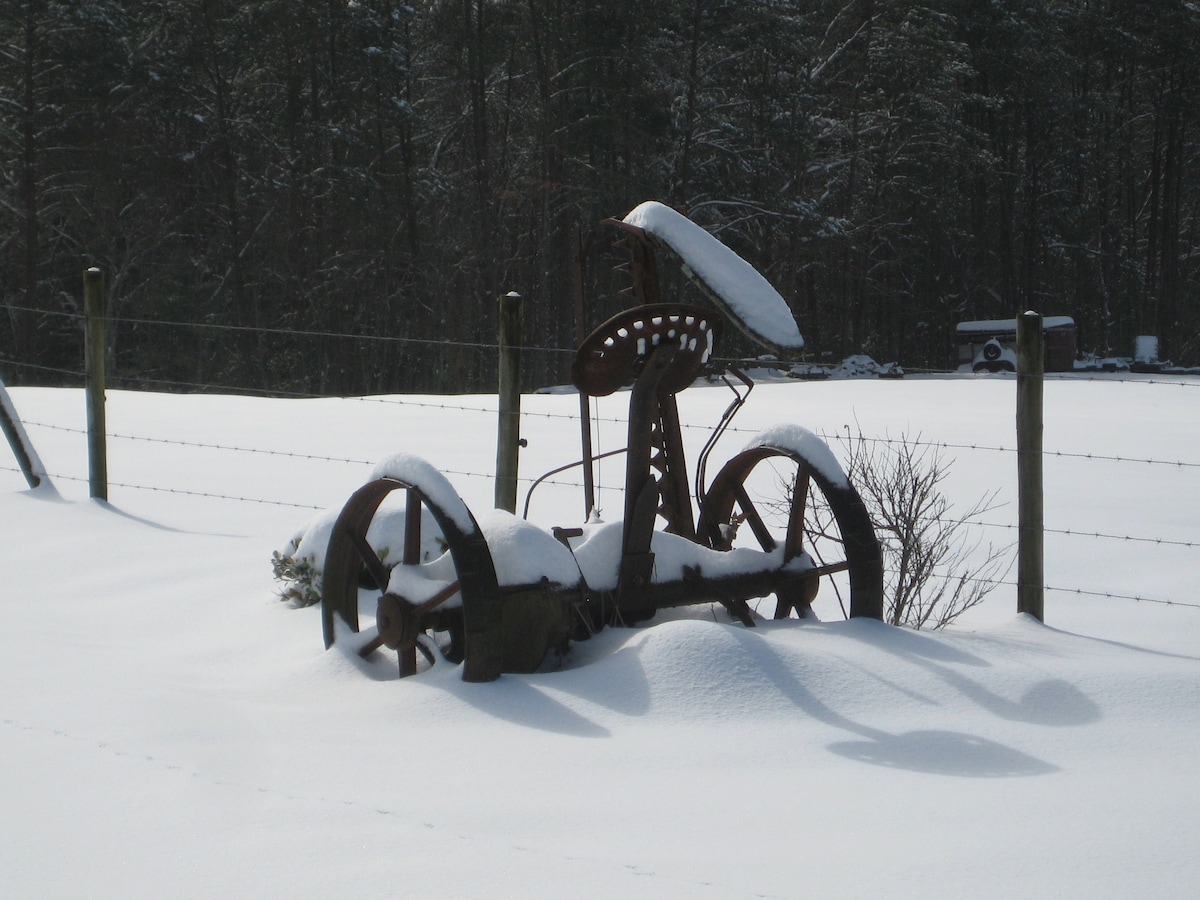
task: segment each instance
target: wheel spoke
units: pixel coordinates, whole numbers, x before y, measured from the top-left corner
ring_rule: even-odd
[[[835,572],[849,571],[852,567],[847,559],[836,563],[826,564],[822,556],[819,552],[814,551],[815,557],[818,564],[818,571],[824,572],[827,571],[831,574]],[[833,589],[844,618],[850,618],[842,595],[842,591],[835,579],[829,579],[829,583]]]
[[[399,647],[399,672],[401,678],[417,674],[416,649],[416,644]]]
[[[736,498],[745,518],[764,552],[771,552],[776,548],[777,543],[767,528],[754,504],[747,493],[743,484],[738,484],[734,489]]]
[[[722,605],[726,608],[729,613],[746,627],[755,627],[753,616],[750,610],[748,602],[743,599],[730,601],[722,601]]]
[[[435,656],[433,650],[427,643],[428,639],[424,634],[418,636],[415,646],[418,651],[422,654],[430,666],[435,665]]]
[[[792,489],[786,535],[784,545],[784,562],[789,561],[799,555],[803,550],[805,534],[804,529],[811,479],[803,465],[798,465]]]
[[[461,587],[461,582],[456,580],[448,585],[428,600],[413,609],[413,615],[419,617],[440,605],[460,591]]]
[[[367,541],[364,534],[352,529],[345,533],[354,547],[372,579],[380,591],[387,591],[389,577],[388,570],[374,550]]]
[[[385,639],[381,634],[378,634],[358,650],[358,655],[362,658],[366,658],[372,654],[377,650],[384,645]]]
[[[456,665],[464,661],[465,653],[465,635],[462,623],[459,621],[452,625],[449,630],[450,636],[450,642],[449,647],[444,650],[444,655],[449,662]]]
[[[415,490],[407,490],[403,558],[403,565],[416,565],[420,563],[421,545],[421,501]]]

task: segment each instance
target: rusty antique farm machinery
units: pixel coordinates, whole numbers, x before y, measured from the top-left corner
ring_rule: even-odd
[[[536,670],[548,652],[609,626],[638,623],[666,608],[719,603],[747,627],[756,621],[748,601],[775,595],[774,617],[805,616],[822,581],[837,575],[848,588],[847,615],[882,618],[883,584],[881,553],[868,513],[827,446],[812,433],[791,424],[761,432],[704,484],[707,453],[753,385],[740,371],[716,373],[714,354],[725,317],[769,348],[795,349],[803,343],[784,301],[749,264],[685,217],[657,203],[646,203],[612,225],[630,253],[635,306],[607,320],[581,342],[572,366],[572,381],[584,397],[606,396],[630,385],[622,520],[547,531],[509,514],[489,514],[478,522],[443,475],[422,459],[402,453],[378,465],[370,481],[352,495],[336,519],[326,550],[321,591],[324,644],[331,647],[342,623],[358,633],[360,593],[365,583],[376,598],[376,633],[358,649],[364,657],[385,646],[398,652],[401,676],[418,672],[418,652],[432,663],[439,653],[462,667],[466,681],[491,681],[504,673]],[[694,503],[689,483],[676,395],[706,373],[721,378],[734,390],[735,400],[698,460]],[[655,253],[671,256],[714,307],[660,302]],[[383,553],[369,535],[383,500],[396,491],[404,492],[398,546]],[[779,491],[773,503],[751,488],[754,474],[768,468]],[[585,428],[583,468],[591,472],[593,449]]]

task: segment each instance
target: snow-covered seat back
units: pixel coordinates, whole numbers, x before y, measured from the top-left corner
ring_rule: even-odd
[[[648,201],[637,206],[621,221],[625,225],[637,228],[654,237],[659,245],[673,253],[680,261],[683,271],[720,310],[751,338],[776,352],[785,353],[803,348],[804,340],[785,300],[753,266],[699,225],[662,203]]]

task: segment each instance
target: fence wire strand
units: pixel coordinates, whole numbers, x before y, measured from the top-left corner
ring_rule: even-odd
[[[113,439],[219,451],[263,455],[304,460],[367,466],[375,465],[374,461],[347,457],[258,448],[115,433],[109,433],[108,437]],[[1145,537],[1072,529],[1044,528],[1045,533],[1050,534],[1167,546],[1174,546],[1192,549],[1200,547],[1200,543],[1156,537]],[[1014,531],[1018,529],[1017,524],[961,519],[949,520],[962,525]],[[33,421],[24,421],[26,426],[82,435],[86,435],[85,429]],[[490,478],[494,476],[486,473],[446,470],[447,474],[475,478]],[[542,483],[560,486],[582,488],[582,482],[548,479]],[[519,480],[531,484],[535,479],[523,475]]]
[[[392,394],[340,398],[298,391],[253,389],[205,383],[113,375],[112,380],[142,387],[146,385],[276,399],[339,399],[468,414],[496,415],[496,408],[432,399],[433,394],[421,399]],[[110,321],[119,326],[176,328],[230,332],[253,332],[265,335],[495,350],[497,342],[428,339],[374,334],[361,334],[117,317]],[[115,433],[108,437],[121,440],[313,461],[372,466],[373,461],[327,455]],[[1045,374],[1046,381],[1200,387],[1190,370],[1181,373],[1077,372]],[[820,436],[830,443],[852,440],[888,445],[900,443],[940,450],[1016,454],[1016,448],[981,444],[914,440],[907,437],[869,437],[824,433]],[[311,504],[151,485],[109,481],[110,487],[316,511],[322,508]],[[1047,450],[1046,458],[1191,469],[1200,468],[1200,462],[1123,456],[1115,454]],[[1193,541],[1068,529],[1045,529],[1045,534],[1189,549],[1200,547]],[[1128,594],[1044,585],[1046,592],[1199,609],[1200,604]],[[1,362],[24,370],[83,381],[84,371],[29,363],[5,358]],[[811,361],[728,359],[720,360],[744,368],[769,367],[783,374],[795,367],[812,365]],[[579,421],[577,414],[525,410],[520,414],[526,419]],[[10,310],[83,320],[81,312],[30,309],[9,305]],[[87,430],[43,422],[25,421],[26,426],[82,434]],[[574,349],[542,346],[523,346],[522,351],[574,355]],[[964,520],[971,526],[1017,531],[1016,524]],[[447,475],[492,479],[492,474],[444,470]],[[908,372],[935,375],[960,375],[956,370],[922,370],[909,368]],[[48,478],[74,482],[88,482],[86,477],[47,473]],[[579,482],[548,479],[541,483],[576,488],[583,487]],[[626,424],[624,417],[601,417],[596,411],[596,423]],[[755,435],[758,429],[729,427],[729,434]],[[684,430],[710,432],[711,426],[684,423]],[[0,465],[1,471],[20,472],[16,468]],[[1016,587],[1006,580],[988,583]],[[518,480],[527,484],[535,480],[524,476]]]
[[[416,338],[385,334],[367,334],[308,329],[278,328],[210,322],[194,322],[114,316],[108,320],[110,324],[235,333],[250,333],[271,336],[347,340],[374,343],[409,344],[482,350],[498,350],[499,342],[490,340],[472,341],[453,339]],[[1200,387],[1200,379],[1195,379],[1198,370],[1184,368],[1178,373],[1135,373],[1124,370],[1106,372],[1087,369],[1070,372],[1045,373],[1044,379],[1056,381],[1103,381],[1107,383],[1166,384],[1184,387]],[[765,359],[717,356],[713,360],[746,368],[770,368],[785,373],[799,367],[833,368],[809,359]],[[82,310],[37,309],[8,303],[5,307],[11,311],[68,319],[82,324],[84,317]],[[574,356],[576,349],[544,345],[524,345],[515,350]],[[950,368],[903,367],[905,372],[924,375],[975,375]],[[55,370],[5,359],[9,364],[50,371]],[[1015,377],[1015,373],[989,373],[988,377]],[[227,389],[240,392],[235,386]]]

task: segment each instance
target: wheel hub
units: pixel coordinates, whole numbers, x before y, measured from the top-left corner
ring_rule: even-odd
[[[377,606],[376,619],[379,636],[385,646],[393,650],[414,645],[418,634],[417,618],[413,607],[396,594],[386,593],[380,597]]]

